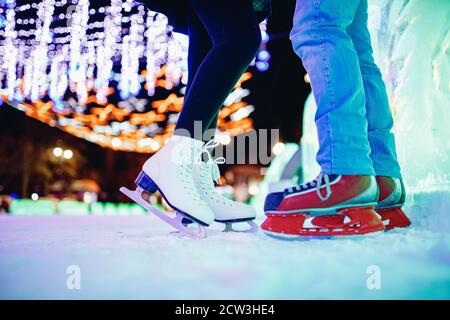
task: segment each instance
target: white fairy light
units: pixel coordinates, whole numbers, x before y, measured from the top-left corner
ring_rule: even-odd
[[[106,103],[113,79],[121,84],[119,90],[122,96],[137,96],[145,85],[148,95],[155,94],[156,76],[160,74],[162,66],[166,65],[164,82],[167,88],[173,88],[181,82],[185,84],[187,79],[187,55],[188,41],[187,36],[173,32],[166,16],[149,10],[143,5],[133,0],[112,0],[108,6],[90,6],[90,0],[52,0],[32,1],[17,6],[14,0],[0,2],[0,11],[5,20],[4,27],[0,31],[0,88],[6,92],[10,101],[24,96],[27,101],[35,102],[47,97],[60,106],[66,106],[75,110],[84,110],[89,90],[93,90],[99,103]],[[62,100],[67,94],[76,96],[76,104],[71,104]],[[139,104],[132,111],[138,109],[145,111]]]
[[[156,13],[150,12],[147,15],[147,20],[146,22],[147,30],[145,34],[147,39],[146,50],[145,55],[146,53],[146,60],[147,64],[146,65],[147,73],[146,78],[147,92],[149,96],[153,96],[155,92],[155,76],[158,71],[157,68],[155,58],[152,53],[153,53],[154,42],[152,41],[154,38],[153,22],[155,14]]]
[[[141,88],[139,80],[139,60],[143,53],[144,48],[139,40],[142,35],[143,31],[142,24],[143,19],[138,15],[131,15],[130,40],[130,60],[129,64],[130,70],[129,69],[130,92],[134,95],[138,94]]]
[[[58,93],[58,84],[59,72],[60,64],[62,59],[60,57],[53,59],[53,60],[51,64],[50,79],[50,85],[49,94],[50,98],[54,101],[59,101],[61,96]]]
[[[52,15],[54,11],[54,0],[45,0],[40,3],[38,7],[36,23],[35,42],[37,46],[31,54],[33,58],[33,70],[31,80],[32,81],[31,88],[30,97],[33,102],[37,101],[46,91],[48,86],[47,81],[48,48],[48,43],[51,43],[50,32],[50,26],[52,19]]]
[[[87,98],[87,80],[86,76],[87,72],[87,61],[88,59],[87,54],[83,54],[80,59],[80,60],[77,72],[76,85],[76,91],[78,99],[78,103],[83,106],[86,102]]]
[[[256,108],[252,105],[248,105],[246,106],[241,108],[232,114],[230,115],[230,119],[234,121],[239,121],[243,119],[248,117],[255,109]]]
[[[104,40],[102,45],[98,47],[97,52],[97,92],[96,96],[98,101],[102,103],[106,102],[106,96],[108,88],[109,82],[111,76],[113,64],[112,59],[114,55],[115,38],[116,36],[114,33],[115,28],[111,17],[106,15],[105,20],[105,27],[111,32],[105,32],[104,36]]]
[[[120,138],[116,137],[114,137],[111,141],[111,145],[116,148],[120,147],[122,144],[122,140]]]
[[[86,100],[86,94],[81,91],[85,89],[85,83],[84,79],[86,70],[85,61],[83,61],[82,52],[86,38],[87,25],[89,18],[89,0],[79,0],[76,6],[75,11],[72,16],[71,27],[70,56],[69,73],[69,77],[77,93],[80,104],[84,104]]]
[[[172,86],[177,86],[179,83],[179,81],[182,77],[183,68],[185,68],[181,62],[187,60],[187,54],[185,55],[188,46],[186,41],[182,41],[186,39],[185,37],[179,34],[173,34],[175,40],[173,45],[168,47],[167,68],[167,83],[171,86],[166,86],[166,89],[171,89]]]
[[[14,7],[15,1],[11,1],[6,13],[6,21],[5,32],[6,40],[5,46],[4,65],[2,69],[6,70],[6,84],[8,99],[13,100],[14,94],[16,83],[16,78],[17,50],[13,43],[16,38],[15,23],[15,14]]]
[[[224,106],[229,106],[235,103],[240,102],[243,98],[247,97],[250,93],[251,92],[247,89],[242,88],[240,87],[241,88],[236,88],[235,90],[231,92],[227,98],[224,103]]]
[[[147,29],[146,33],[147,41],[147,49],[146,53],[147,61],[147,69],[148,73],[146,79],[149,95],[154,95],[155,80],[155,76],[160,70],[161,66],[165,63],[167,63],[166,78],[166,89],[168,84],[173,83],[173,75],[169,73],[173,67],[168,66],[170,65],[168,50],[170,46],[178,46],[177,41],[174,37],[171,42],[167,34],[169,30],[167,17],[163,15],[153,12],[149,12],[147,19]]]
[[[123,38],[122,51],[121,67],[122,65],[120,83],[119,81],[118,87],[120,91],[121,97],[124,99],[128,98],[128,97],[130,93],[130,83],[129,79],[130,71],[130,56],[129,58],[130,52],[130,38],[128,35]]]

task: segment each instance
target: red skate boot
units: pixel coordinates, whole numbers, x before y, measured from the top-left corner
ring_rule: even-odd
[[[341,236],[365,234],[385,230],[385,227],[374,210],[378,197],[378,189],[375,177],[358,175],[350,176],[320,174],[316,180],[291,188],[286,189],[282,192],[272,193],[266,197],[265,206],[266,219],[261,227],[267,234],[276,237],[286,238],[311,237],[328,238],[336,236]]]
[[[385,225],[386,230],[390,230],[399,227],[408,227],[411,223],[410,221],[403,211],[402,207],[405,201],[405,188],[401,179],[382,176],[377,176],[376,179],[380,191],[379,200],[375,210],[381,217],[381,219]]]

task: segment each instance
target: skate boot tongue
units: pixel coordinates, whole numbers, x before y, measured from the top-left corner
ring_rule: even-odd
[[[294,193],[302,192],[312,190],[310,189],[315,189],[318,197],[323,201],[327,200],[331,195],[331,191],[330,184],[340,177],[339,175],[330,175],[321,173],[320,175],[313,180],[294,187],[286,188],[283,193],[285,197]],[[327,194],[323,195],[322,196],[321,189],[324,188]]]

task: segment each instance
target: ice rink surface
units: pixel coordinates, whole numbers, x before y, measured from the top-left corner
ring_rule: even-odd
[[[256,234],[221,233],[221,225],[213,225],[208,238],[203,240],[192,240],[171,235],[170,228],[152,216],[107,217],[102,216],[0,216],[0,298],[59,299],[250,299],[297,299],[334,298],[341,299],[416,298],[435,299],[450,298],[450,237],[448,233],[432,231],[422,224],[403,230],[397,230],[370,237],[361,237],[353,239],[294,241],[281,241],[267,237],[261,231]],[[74,265],[80,268],[80,289],[69,290],[66,284],[68,277],[67,268]],[[380,289],[369,289],[367,282],[372,283],[373,270],[378,270]]]

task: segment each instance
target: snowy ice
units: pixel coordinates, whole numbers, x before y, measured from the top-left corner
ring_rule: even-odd
[[[103,216],[14,216],[0,218],[0,299],[33,298],[78,299],[82,298],[160,299],[301,299],[328,298],[347,299],[450,298],[450,236],[419,227],[353,239],[298,241],[282,241],[270,238],[261,233],[251,234],[221,233],[221,225],[214,225],[206,240],[193,240],[170,235],[171,228],[151,216],[108,217]],[[68,277],[67,268],[73,265],[80,267],[80,290],[69,290],[66,285]],[[380,288],[370,290],[367,284],[372,266],[380,269]]]

